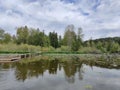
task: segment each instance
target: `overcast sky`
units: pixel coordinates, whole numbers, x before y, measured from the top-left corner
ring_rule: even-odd
[[[46,33],[53,30],[59,33],[59,34],[63,34],[66,26],[70,24],[74,24],[77,30],[78,27],[82,27],[84,35],[84,40],[88,39],[92,37],[93,39],[96,38],[107,37],[120,36],[120,0],[0,0],[0,28],[3,28],[7,32],[13,34],[17,33],[16,32],[16,27],[24,26],[26,25],[29,27],[40,28],[40,30],[43,30],[44,29]]]

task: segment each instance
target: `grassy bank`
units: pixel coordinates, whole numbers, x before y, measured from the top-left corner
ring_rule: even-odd
[[[41,54],[76,54],[91,53],[102,53],[100,51],[94,48],[88,48],[84,47],[80,49],[78,50],[80,51],[70,51],[68,47],[66,46],[61,46],[61,47],[56,49],[50,46],[51,47],[43,47],[31,45],[25,44],[21,44],[19,45],[11,43],[7,43],[9,44],[0,44],[0,54],[5,53],[3,54],[14,53],[25,53],[34,52],[38,52],[42,51],[43,53]]]
[[[8,44],[0,44],[0,54],[5,53],[5,54],[10,53],[23,53],[34,52],[38,52],[42,49],[41,48],[40,46],[36,46],[24,44],[18,45],[10,43]]]
[[[19,45],[11,43],[7,43],[9,44],[0,44],[0,54],[8,54],[13,53],[11,54],[18,53],[18,54],[21,53],[19,54],[23,53],[42,52],[42,54],[97,54],[110,53],[108,52],[103,52],[100,50],[94,47],[82,47],[77,51],[72,51],[66,46],[62,46],[58,48],[56,48],[56,49],[50,46],[48,47],[43,47],[31,45],[25,44],[21,44]]]

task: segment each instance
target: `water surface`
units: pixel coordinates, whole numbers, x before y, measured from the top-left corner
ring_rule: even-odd
[[[117,68],[110,68],[98,66],[94,64],[89,63],[84,63],[83,61],[79,60],[74,60],[74,58],[70,59],[72,60],[62,61],[59,59],[47,60],[43,60],[25,63],[18,63],[20,62],[14,63],[1,63],[0,66],[0,90],[120,90],[120,70]]]

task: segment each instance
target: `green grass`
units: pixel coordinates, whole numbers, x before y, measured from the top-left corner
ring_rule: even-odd
[[[81,52],[69,51],[48,51],[44,52],[43,50],[42,54],[84,54]]]
[[[29,52],[24,52],[20,51],[22,52],[15,51],[11,52],[13,51],[9,52],[11,51],[0,51],[0,54],[22,54],[31,53]]]

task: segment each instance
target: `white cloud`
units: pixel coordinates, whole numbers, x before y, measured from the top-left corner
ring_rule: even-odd
[[[120,4],[120,0],[77,0],[71,3],[69,2],[72,0],[67,0],[67,2],[64,0],[19,0],[0,0],[0,5],[1,3],[0,10],[0,19],[1,17],[0,23],[0,27],[6,30],[11,33],[15,33],[15,27],[17,27],[27,25],[30,27],[40,28],[41,29],[45,29],[47,32],[55,30],[59,33],[62,34],[64,31],[65,27],[69,24],[73,24],[77,27],[82,27],[85,35],[85,39],[89,39],[90,37],[97,38],[104,36],[104,37],[109,36],[120,36],[119,32],[120,26],[120,8],[119,10]],[[114,34],[113,30],[116,30],[116,32],[114,32],[119,34]]]

